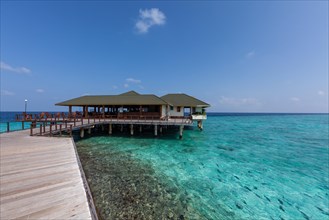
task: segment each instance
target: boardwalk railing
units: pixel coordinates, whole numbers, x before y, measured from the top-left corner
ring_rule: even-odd
[[[96,116],[84,118],[80,117],[54,119],[50,118],[36,120],[31,124],[30,131],[30,136],[37,135],[49,135],[58,134],[61,136],[66,131],[71,137],[73,130],[81,128],[86,128],[94,126],[100,124],[118,124],[155,125],[189,125],[193,123],[191,117],[171,118],[162,118],[150,116],[128,116],[123,118],[119,118],[116,116],[106,117]]]

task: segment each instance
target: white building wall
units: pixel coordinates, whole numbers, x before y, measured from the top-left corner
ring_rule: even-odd
[[[167,114],[167,106],[166,105],[162,105],[161,108],[161,117],[165,117]]]
[[[172,111],[171,109],[169,112],[169,116],[180,117],[184,116],[184,108],[182,107],[180,107],[180,112],[177,111],[177,106],[174,106]]]

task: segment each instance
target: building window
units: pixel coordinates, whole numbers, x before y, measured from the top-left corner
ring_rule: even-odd
[[[181,107],[177,107],[177,112],[180,112],[181,111]]]
[[[170,110],[173,111],[174,109],[174,107],[172,106],[170,106]]]

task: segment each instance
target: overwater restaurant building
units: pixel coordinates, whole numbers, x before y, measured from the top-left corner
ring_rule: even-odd
[[[109,117],[138,119],[141,118],[151,118],[155,119],[168,120],[171,118],[181,118],[185,116],[190,116],[195,120],[202,120],[206,119],[205,108],[209,107],[210,105],[194,97],[184,94],[168,94],[161,97],[151,94],[140,94],[134,91],[131,91],[117,95],[83,96],[55,104],[61,106],[69,106],[69,113],[72,113],[72,107],[82,107],[82,116],[86,118],[90,116],[97,116],[106,118]]]

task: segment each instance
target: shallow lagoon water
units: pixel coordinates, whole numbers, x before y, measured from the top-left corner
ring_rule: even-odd
[[[185,129],[183,139],[179,141],[177,131],[167,131],[156,139],[150,134],[139,135],[136,130],[135,136],[123,135],[118,132],[111,136],[98,136],[77,140],[76,145],[100,215],[105,219],[162,219],[300,219],[329,219],[329,176],[328,115],[238,115],[236,116],[210,116],[204,125],[204,131]]]

